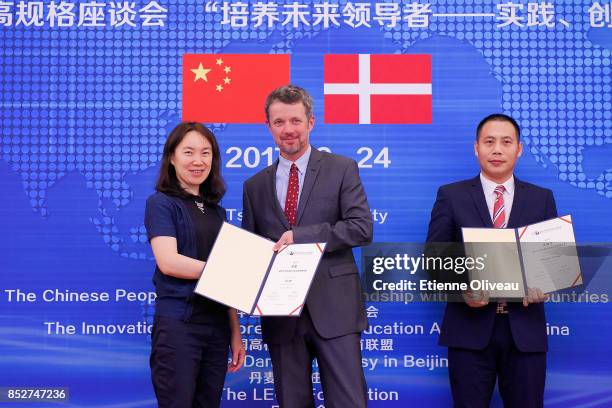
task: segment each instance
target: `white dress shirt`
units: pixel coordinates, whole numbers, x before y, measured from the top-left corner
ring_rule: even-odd
[[[493,221],[493,212],[495,200],[496,198],[495,189],[499,184],[488,179],[480,172],[480,178],[484,193],[490,217]],[[506,226],[507,226],[510,216],[514,195],[515,187],[514,178],[513,175],[502,184],[505,188],[503,195],[504,202],[505,222]]]

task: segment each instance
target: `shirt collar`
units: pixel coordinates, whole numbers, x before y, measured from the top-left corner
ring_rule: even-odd
[[[481,171],[480,176],[481,182],[485,195],[492,195],[495,189],[499,184],[492,181],[485,177]],[[502,184],[505,188],[506,192],[513,197],[515,186],[514,176],[513,175],[507,180]]]
[[[311,153],[311,146],[309,145],[305,153],[299,158],[295,162],[288,160],[282,156],[279,156],[279,168],[284,169],[288,172],[294,162],[295,163],[297,167],[300,174],[304,174],[307,168],[307,167]]]

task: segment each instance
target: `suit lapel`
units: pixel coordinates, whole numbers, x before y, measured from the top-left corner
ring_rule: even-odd
[[[278,165],[278,158],[273,166],[268,167],[267,172],[267,184],[266,182],[267,195],[269,196],[272,203],[273,211],[287,230],[289,229],[289,225],[285,215],[280,204],[278,200],[276,189],[276,173]]]
[[[479,175],[472,180],[470,192],[471,195],[478,212],[482,220],[484,227],[492,228],[493,224],[489,212],[483,190]]]
[[[515,189],[514,193],[513,202],[510,214],[510,218],[508,222],[508,227],[513,228],[520,227],[519,222],[521,218],[522,212],[524,206],[525,190],[525,185],[515,177]]]
[[[299,202],[296,223],[299,224],[308,200],[309,196],[313,189],[320,168],[323,155],[317,149],[313,147],[311,153],[305,176],[303,187]]]

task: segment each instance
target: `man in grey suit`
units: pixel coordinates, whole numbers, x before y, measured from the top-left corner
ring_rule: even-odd
[[[311,96],[303,89],[290,84],[273,91],[267,98],[265,108],[268,128],[280,150],[280,158],[272,165],[259,172],[244,183],[242,228],[277,241],[275,251],[285,244],[316,242],[328,242],[316,273],[300,317],[262,317],[263,340],[268,344],[273,366],[276,397],[282,408],[311,407],[315,405],[312,389],[312,359],[317,358],[327,408],[358,408],[367,406],[367,390],[361,362],[360,333],[367,325],[357,268],[351,248],[371,243],[373,224],[364,189],[359,177],[357,164],[351,159],[317,150],[309,145],[309,135],[314,125]]]

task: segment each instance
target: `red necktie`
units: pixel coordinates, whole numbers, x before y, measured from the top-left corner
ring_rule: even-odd
[[[494,193],[496,194],[496,198],[494,203],[493,214],[493,224],[494,228],[504,228],[506,223],[505,208],[503,194],[505,192],[505,188],[502,184],[495,187]],[[506,301],[502,299],[498,299],[497,308],[496,312],[502,314],[508,313],[506,309],[507,305]]]
[[[290,228],[294,226],[296,222],[299,188],[298,171],[297,166],[293,163],[290,170],[289,175],[289,180],[286,197],[284,212],[290,226]]]
[[[504,202],[503,193],[505,192],[505,188],[503,185],[499,185],[495,188],[494,193],[496,194],[496,198],[494,203],[493,214],[493,224],[494,228],[504,228],[506,225],[505,209]]]

